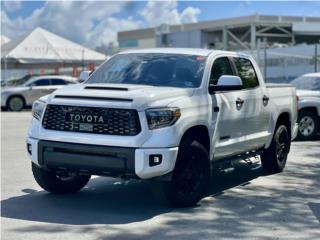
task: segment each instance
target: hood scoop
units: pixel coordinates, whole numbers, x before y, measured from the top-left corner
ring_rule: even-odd
[[[70,99],[83,100],[87,100],[104,101],[109,101],[126,102],[133,102],[133,99],[123,98],[104,97],[92,96],[85,96],[67,95],[55,95],[54,98],[63,99]]]
[[[87,86],[83,89],[92,90],[106,90],[121,91],[128,91],[128,88],[116,87],[99,86],[98,86]]]

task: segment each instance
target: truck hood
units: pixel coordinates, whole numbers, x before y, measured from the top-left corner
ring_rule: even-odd
[[[193,93],[193,89],[187,88],[164,87],[143,85],[123,84],[77,84],[75,85],[70,85],[56,91],[47,98],[47,102],[53,104],[59,104],[81,106],[81,105],[88,106],[114,107],[117,108],[132,108],[141,111],[145,110],[147,108],[160,107],[164,107],[168,106],[175,101],[180,99],[183,97],[190,97]]]

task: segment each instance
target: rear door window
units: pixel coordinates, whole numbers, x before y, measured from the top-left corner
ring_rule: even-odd
[[[241,79],[243,83],[243,88],[246,89],[254,88],[260,85],[255,71],[253,66],[250,60],[245,58],[240,58],[234,57],[233,60],[238,73],[238,75]]]
[[[50,85],[50,80],[48,79],[39,79],[41,80],[37,80],[30,85],[34,86],[46,86]]]
[[[54,85],[66,85],[67,83],[67,82],[61,79],[51,79],[51,84]]]

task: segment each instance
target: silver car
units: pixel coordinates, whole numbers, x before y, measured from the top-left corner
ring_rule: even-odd
[[[44,75],[42,76],[32,77],[24,83],[20,85],[7,87],[2,87],[1,92],[1,108],[7,109],[11,111],[21,111],[23,108],[31,106],[34,101],[43,96],[51,93],[57,89],[62,87],[68,84],[73,84],[78,83],[76,78],[71,77],[67,76],[51,75]]]
[[[297,139],[302,140],[312,140],[317,139],[317,135],[320,131],[320,73],[310,73],[301,76],[291,82],[291,84],[297,88],[297,95],[299,98],[299,110],[298,119],[299,129]]]

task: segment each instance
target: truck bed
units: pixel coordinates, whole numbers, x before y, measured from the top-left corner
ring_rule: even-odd
[[[297,118],[297,109],[296,92],[296,88],[290,84],[275,84],[271,83],[273,84],[266,84],[266,88],[268,97],[270,98],[269,105],[270,109],[272,109],[274,116],[278,116],[281,112],[287,112],[292,116],[290,116],[293,121],[291,123],[291,131],[293,134],[294,130],[295,122]]]

